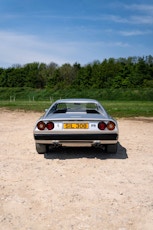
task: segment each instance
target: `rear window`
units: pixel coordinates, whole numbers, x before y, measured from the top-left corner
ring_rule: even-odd
[[[58,113],[62,112],[60,113],[73,112],[81,112],[94,113],[98,113],[97,108],[97,104],[93,103],[60,103],[56,105],[56,108],[55,113],[60,112]]]

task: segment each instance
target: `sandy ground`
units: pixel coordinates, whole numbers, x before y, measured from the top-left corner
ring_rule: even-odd
[[[54,150],[53,154],[43,155],[36,154],[33,136],[33,126],[41,114],[29,112],[12,112],[0,109],[0,170],[1,180],[0,187],[0,230],[108,230],[153,230],[153,118],[148,119],[144,118],[134,119],[119,119],[120,138],[119,149],[117,155],[112,155],[102,154],[99,149],[87,148],[66,148]]]

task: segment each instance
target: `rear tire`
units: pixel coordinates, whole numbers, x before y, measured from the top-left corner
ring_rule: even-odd
[[[36,150],[38,154],[45,154],[47,152],[47,148],[46,145],[42,144],[40,144],[36,143]]]
[[[109,153],[116,154],[117,152],[117,146],[119,145],[115,144],[108,144],[110,145],[106,145],[106,149],[107,153]]]

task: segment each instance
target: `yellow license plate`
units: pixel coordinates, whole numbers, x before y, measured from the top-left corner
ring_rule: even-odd
[[[64,127],[63,125],[64,129],[88,129],[89,128],[89,124],[87,123],[64,123]]]

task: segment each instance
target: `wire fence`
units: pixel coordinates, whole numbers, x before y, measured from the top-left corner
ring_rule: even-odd
[[[39,101],[42,102],[40,101],[44,102],[48,102],[52,103],[57,100],[62,98],[60,97],[55,97],[57,98],[53,97],[55,98],[51,97],[46,97],[41,99],[37,97],[33,96],[29,96],[26,98],[22,98],[15,96],[10,96],[6,99],[7,98],[2,99],[4,98],[0,98],[1,103],[3,101],[13,102],[22,101],[31,102],[35,102]]]

